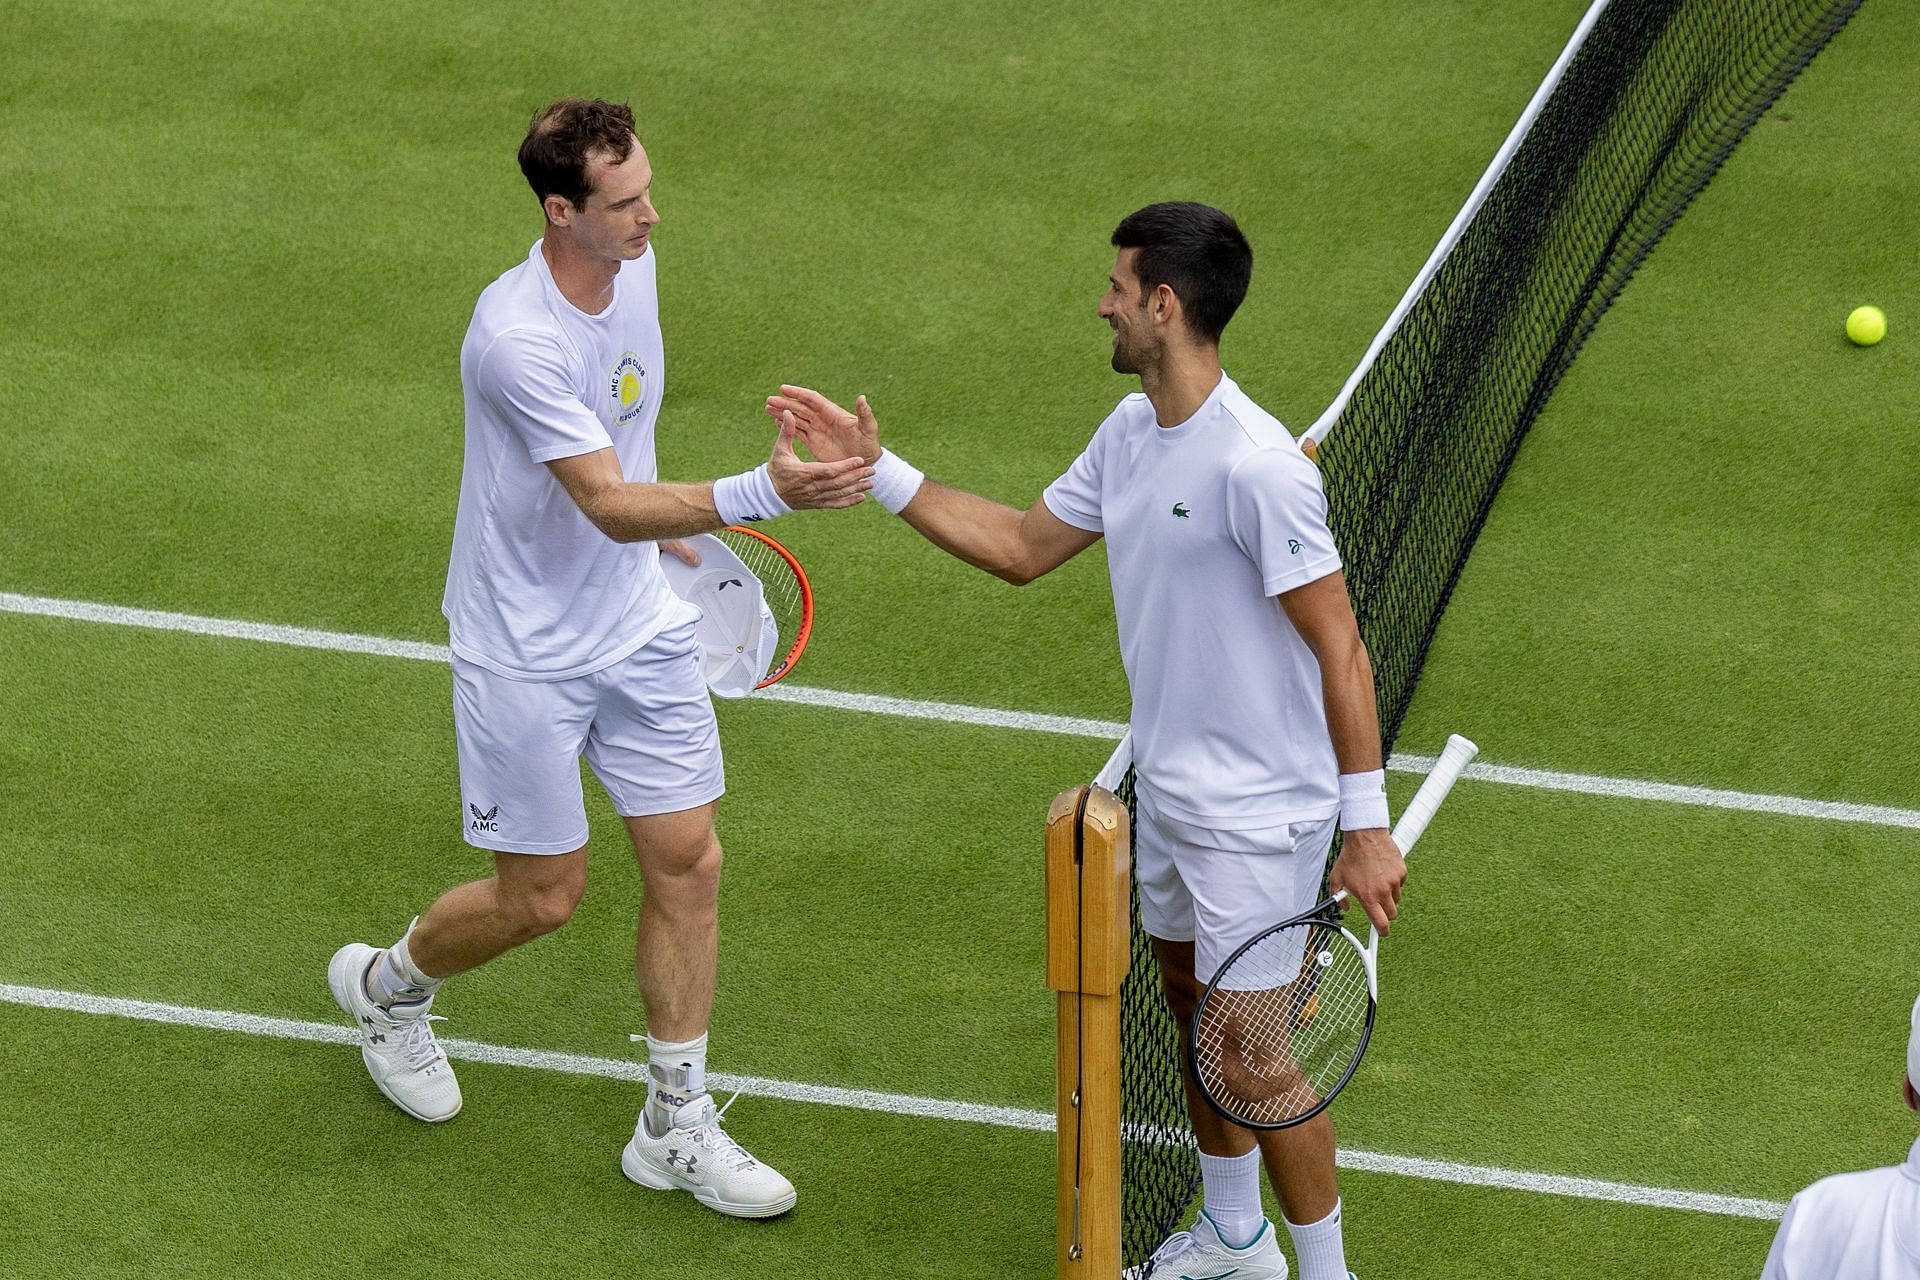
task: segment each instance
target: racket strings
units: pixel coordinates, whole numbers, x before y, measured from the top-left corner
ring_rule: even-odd
[[[1195,1024],[1195,1067],[1208,1091],[1220,1106],[1252,1124],[1276,1126],[1309,1114],[1342,1083],[1362,1051],[1369,1028],[1371,998],[1365,963],[1357,945],[1341,930],[1318,920],[1275,931],[1239,955],[1221,976]]]
[[[799,583],[790,565],[775,551],[763,541],[723,529],[719,536],[761,582],[764,596],[784,634],[791,634],[791,625],[801,614],[801,593]]]

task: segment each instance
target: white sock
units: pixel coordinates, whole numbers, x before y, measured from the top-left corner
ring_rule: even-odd
[[[696,1039],[684,1042],[670,1042],[657,1039],[650,1034],[645,1037],[649,1055],[647,1100],[645,1108],[645,1119],[650,1131],[658,1136],[671,1126],[676,1111],[705,1094],[705,1067],[709,1036],[704,1033]]]
[[[1300,1280],[1347,1280],[1349,1274],[1345,1258],[1341,1224],[1341,1201],[1337,1199],[1333,1210],[1319,1222],[1300,1226],[1287,1219],[1286,1225],[1292,1239],[1299,1262]]]
[[[431,999],[444,980],[425,974],[412,961],[408,944],[413,925],[409,925],[408,933],[386,950],[369,969],[365,985],[368,997],[382,1007],[416,1003]]]
[[[1199,1156],[1203,1180],[1203,1207],[1226,1245],[1239,1250],[1251,1243],[1258,1234],[1265,1219],[1261,1202],[1260,1185],[1261,1158],[1257,1148],[1240,1156],[1213,1156],[1201,1151]]]

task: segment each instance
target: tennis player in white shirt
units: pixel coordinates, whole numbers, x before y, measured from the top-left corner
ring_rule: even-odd
[[[1139,822],[1136,864],[1145,928],[1153,938],[1169,1004],[1184,1033],[1203,985],[1243,941],[1316,902],[1337,820],[1347,837],[1332,872],[1384,934],[1395,915],[1406,866],[1390,838],[1372,669],[1351,609],[1318,472],[1283,427],[1222,372],[1220,335],[1247,292],[1252,250],[1231,217],[1204,204],[1149,205],[1123,220],[1111,239],[1117,253],[1098,313],[1113,329],[1112,368],[1140,376],[1141,392],[1122,399],[1071,467],[1025,512],[935,483],[879,444],[879,426],[864,396],[851,414],[812,390],[788,386],[767,402],[771,414],[791,415],[817,457],[860,457],[876,463],[874,498],[948,553],[1016,584],[1026,584],[1105,537],[1122,657],[1130,684]],[[1188,1080],[1189,1109],[1201,1154],[1204,1206],[1191,1231],[1176,1234],[1156,1254],[1150,1280],[1233,1274],[1237,1280],[1285,1280],[1289,1268],[1260,1202],[1262,1159],[1278,1194],[1305,1280],[1347,1280],[1332,1122],[1327,1112],[1290,1129],[1254,1134],[1215,1113]]]
[[[1920,1280],[1920,1138],[1916,1140],[1904,1164],[1824,1178],[1803,1190],[1790,1201],[1762,1273],[1762,1280]],[[1920,999],[1916,999],[1912,1012],[1903,1095],[1907,1108],[1920,1112]]]
[[[449,622],[464,839],[493,854],[493,874],[445,892],[388,948],[347,943],[329,964],[329,987],[360,1033],[362,1061],[383,1094],[414,1118],[444,1122],[461,1110],[462,1096],[428,1015],[441,982],[565,924],[586,886],[588,829],[578,763],[584,757],[624,819],[643,880],[633,967],[646,1010],[649,1089],[620,1166],[632,1181],[654,1189],[687,1191],[706,1206],[737,1217],[773,1217],[796,1203],[793,1185],[727,1135],[704,1083],[717,964],[717,894],[722,855],[714,819],[724,780],[717,728],[694,638],[695,612],[668,589],[657,543],[804,508],[848,507],[863,500],[872,472],[862,461],[804,462],[794,453],[792,422],[781,423],[769,462],[712,483],[659,483],[654,437],[665,377],[655,284],[653,169],[626,105],[566,98],[538,114],[519,150],[520,165],[544,211],[544,231],[524,259],[481,292],[461,352],[467,447],[443,608]]]

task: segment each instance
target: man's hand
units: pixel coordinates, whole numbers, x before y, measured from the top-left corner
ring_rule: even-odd
[[[671,555],[690,567],[697,567],[701,562],[700,554],[690,541],[679,539],[663,539],[657,541],[658,550],[663,555]]]
[[[857,457],[871,463],[877,461],[881,450],[878,425],[864,395],[856,398],[856,412],[850,413],[822,395],[807,388],[783,384],[779,395],[767,397],[767,412],[778,419],[783,415],[791,415],[796,433],[817,460],[828,461]]]
[[[790,410],[777,413],[779,429],[769,460],[769,474],[775,491],[788,506],[795,509],[827,509],[851,507],[865,500],[865,491],[872,487],[873,469],[862,456],[848,454],[829,460],[808,442],[818,461],[803,461],[794,451],[793,442],[798,432],[796,417]]]
[[[1375,929],[1383,936],[1389,932],[1390,922],[1397,917],[1399,896],[1407,874],[1405,860],[1386,828],[1370,828],[1346,833],[1340,854],[1331,871],[1330,886],[1335,891],[1343,889],[1364,908]]]

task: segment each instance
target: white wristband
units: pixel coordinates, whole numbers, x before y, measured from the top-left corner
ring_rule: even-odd
[[[727,524],[755,522],[792,513],[792,509],[782,500],[773,486],[768,465],[764,463],[753,469],[714,481],[713,489],[714,504],[722,521]]]
[[[1342,831],[1389,827],[1389,814],[1383,768],[1367,772],[1339,775],[1339,787]]]
[[[899,514],[916,496],[925,480],[923,473],[889,450],[883,449],[875,465],[872,495],[888,512]]]

